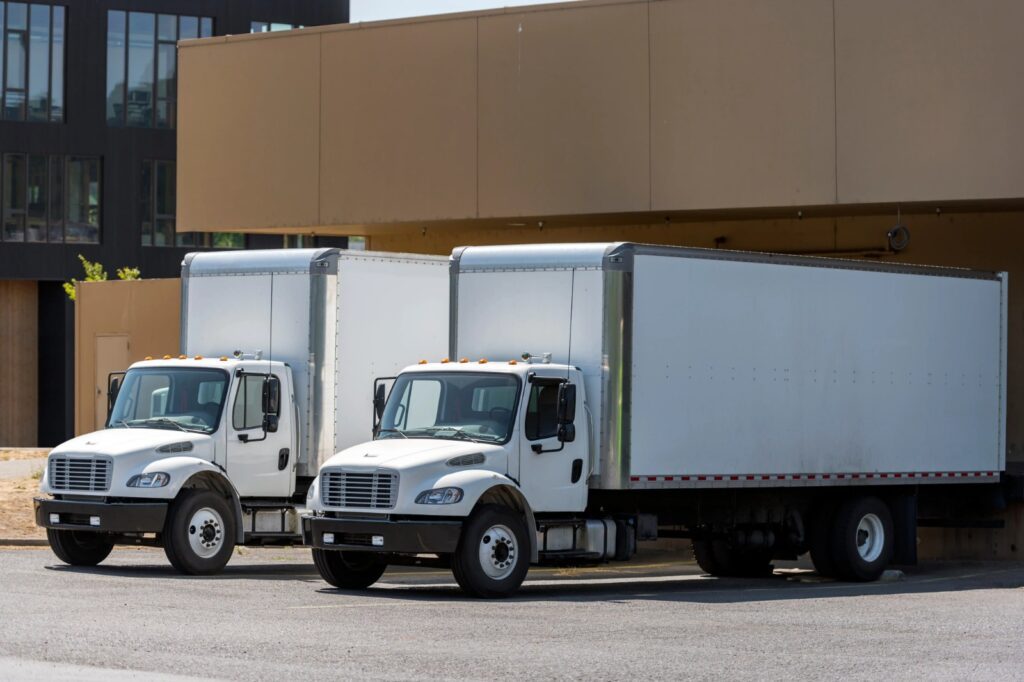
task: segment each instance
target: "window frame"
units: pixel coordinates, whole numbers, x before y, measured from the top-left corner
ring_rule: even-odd
[[[14,2],[25,7],[26,11],[24,28],[9,28],[9,0],[0,0],[0,120],[15,122],[40,123],[64,123],[66,116],[66,78],[67,6],[58,4],[23,2]],[[46,55],[48,62],[46,77],[46,108],[44,117],[33,119],[29,117],[32,67],[32,18],[33,8],[45,8],[47,12],[47,46]],[[8,86],[8,68],[9,64],[8,41],[9,34],[17,34],[20,38],[23,51],[21,75],[24,87],[14,88]],[[58,65],[61,73],[59,92],[60,96],[59,114],[54,115],[54,73]],[[8,116],[8,93],[21,94],[19,113],[15,116]],[[59,14],[61,51],[60,59],[55,59],[56,31]]]
[[[5,152],[0,157],[0,236],[0,242],[9,243],[44,244],[98,244],[102,242],[103,165],[101,156],[35,154],[28,152]],[[74,161],[95,161],[98,167],[97,220],[95,240],[82,240],[68,241],[69,165]],[[45,159],[46,172],[43,187],[44,200],[38,203],[44,203],[43,223],[45,227],[43,239],[28,240],[28,233],[31,199],[30,173],[33,160]],[[7,161],[8,157],[19,157],[21,161],[20,178],[25,194],[20,197],[20,207],[12,209],[8,200],[8,186],[9,178]],[[5,234],[6,221],[12,216],[20,216],[22,239],[8,239]],[[59,195],[55,196],[56,181],[60,182]]]
[[[231,406],[231,427],[236,432],[250,431],[264,426],[263,418],[265,414],[272,414],[280,418],[280,404],[276,413],[264,413],[262,407],[262,383],[270,378],[274,378],[278,383],[279,387],[283,387],[283,383],[278,375],[271,373],[261,373],[241,371],[237,375],[239,379],[234,394],[234,399]],[[255,425],[249,426],[244,425],[247,409],[243,408],[243,426],[238,426],[235,421],[236,409],[239,398],[243,396],[248,403],[248,390],[247,386],[249,378],[259,379],[260,390],[255,393],[258,399],[260,419]]]
[[[532,442],[544,440],[557,437],[558,433],[557,418],[558,404],[556,399],[554,406],[556,418],[555,423],[555,431],[548,435],[541,434],[538,422],[538,433],[532,438],[527,425],[527,419],[529,415],[531,400],[535,389],[550,387],[555,389],[557,394],[558,387],[566,382],[565,377],[540,377],[534,376],[530,381],[530,389],[529,393],[526,397],[526,402],[523,415],[523,433],[526,440]],[[539,389],[538,391],[538,401],[539,399]],[[541,413],[538,409],[538,415]]]
[[[176,114],[178,71],[177,42],[182,40],[182,20],[195,19],[197,28],[197,38],[213,37],[215,33],[215,18],[210,16],[137,11],[126,9],[108,9],[106,15],[106,55],[110,54],[110,19],[112,14],[122,14],[124,18],[124,44],[121,56],[122,64],[119,99],[121,106],[121,111],[117,121],[107,113],[105,117],[108,127],[119,128],[134,128],[175,130],[177,125]],[[129,76],[131,65],[131,18],[133,14],[147,14],[153,16],[153,36],[151,92],[151,110],[148,124],[142,125],[128,122],[128,112]],[[174,45],[174,84],[168,87],[168,93],[161,97],[159,93],[159,82],[161,46]],[[160,37],[160,17],[174,17],[175,37],[174,41]],[[160,123],[158,114],[161,103],[165,104],[168,112],[168,117],[166,125]],[[105,73],[106,79],[105,92],[111,92],[110,74],[109,69]],[[209,35],[203,35],[208,26]]]

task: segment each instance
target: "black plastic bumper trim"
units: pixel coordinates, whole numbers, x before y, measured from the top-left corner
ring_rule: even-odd
[[[168,502],[138,503],[114,503],[54,500],[47,498],[34,498],[35,523],[45,528],[117,533],[162,532],[168,508]],[[55,524],[50,522],[50,514],[59,514],[62,522]],[[100,526],[90,525],[89,519],[94,516],[100,517]]]
[[[445,519],[415,520],[385,520],[343,519],[305,516],[302,521],[303,544],[316,548],[355,551],[425,554],[445,554],[454,552],[458,544],[462,528],[462,521]],[[326,545],[323,541],[323,533],[331,533],[348,539],[365,538],[365,542],[352,543],[338,542]],[[368,539],[377,536],[383,537],[383,545],[372,545]]]

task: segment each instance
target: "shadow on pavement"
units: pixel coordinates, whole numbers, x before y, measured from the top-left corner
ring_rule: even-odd
[[[845,598],[866,596],[969,591],[981,589],[1016,589],[1024,587],[1024,567],[1019,563],[945,564],[931,564],[911,569],[904,579],[869,583],[844,583],[819,578],[811,572],[778,572],[769,578],[755,579],[715,578],[701,575],[665,576],[652,580],[637,576],[635,582],[604,582],[599,579],[545,580],[527,581],[516,595],[508,599],[509,603],[561,601],[586,602],[613,602],[621,600],[648,600],[713,604],[792,600]],[[388,582],[385,577],[385,584],[362,591],[347,591],[324,587],[317,592],[353,598],[423,601],[443,600],[476,601],[463,595],[455,584],[437,584],[445,581],[435,579],[426,584]]]

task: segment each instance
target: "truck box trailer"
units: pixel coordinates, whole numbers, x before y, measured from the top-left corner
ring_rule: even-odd
[[[639,540],[670,535],[692,538],[699,565],[715,575],[755,575],[769,571],[773,558],[794,558],[809,550],[820,573],[855,580],[874,580],[891,561],[914,562],[918,500],[938,492],[944,497],[995,492],[1005,467],[1007,275],[995,273],[854,261],[615,243],[462,248],[451,258],[450,359],[403,369],[382,407],[374,441],[351,448],[326,462],[315,484],[303,533],[324,579],[344,587],[372,583],[382,566],[433,554],[472,595],[500,596],[516,590],[531,563],[627,559]],[[388,497],[365,502],[348,494],[354,479],[388,481]]]
[[[370,404],[374,376],[393,374],[427,348],[438,354],[446,349],[448,325],[448,274],[444,258],[312,249],[189,253],[182,264],[181,355],[150,358],[132,365],[123,376],[112,376],[108,428],[72,439],[51,451],[40,489],[50,497],[35,500],[36,522],[46,528],[51,546],[60,559],[79,566],[100,563],[117,543],[162,545],[173,565],[187,573],[215,573],[229,560],[234,545],[289,544],[301,542],[298,520],[310,482],[327,457],[370,436],[374,418]]]

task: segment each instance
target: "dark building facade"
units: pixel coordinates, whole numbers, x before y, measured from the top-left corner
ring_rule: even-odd
[[[35,441],[40,445],[56,444],[72,433],[73,309],[61,287],[63,281],[83,275],[78,256],[103,264],[112,279],[120,267],[138,267],[143,278],[177,277],[184,253],[199,248],[279,247],[285,244],[280,237],[175,234],[176,84],[176,41],[192,38],[348,22],[349,0],[37,0],[33,2],[0,2],[0,155],[0,283],[18,281],[20,286],[0,289],[0,296],[25,296],[25,282],[35,282],[34,300],[0,301],[0,341],[35,350],[36,391],[19,392],[29,369],[24,366],[0,367],[0,378],[8,381],[0,398],[0,421],[0,446],[26,444],[24,435],[9,435],[25,421],[13,416],[7,404],[34,401],[39,406]],[[34,305],[36,320],[23,319]]]

